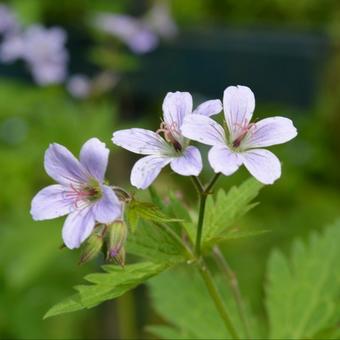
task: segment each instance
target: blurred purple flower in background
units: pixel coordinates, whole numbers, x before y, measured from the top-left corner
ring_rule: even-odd
[[[0,4],[0,34],[6,34],[11,33],[18,30],[19,28],[19,23],[18,23],[14,14],[7,6]]]
[[[12,62],[18,59],[23,59],[28,66],[36,83],[40,85],[45,85],[57,83],[62,83],[65,79],[67,75],[67,70],[68,54],[65,48],[66,34],[63,29],[56,27],[47,29],[39,25],[35,25],[28,27],[24,32],[17,32],[7,35],[0,47],[0,60],[7,63]]]
[[[83,99],[89,96],[91,89],[91,82],[89,78],[85,75],[80,74],[76,74],[76,75],[71,76],[68,81],[66,86],[68,91],[72,96],[76,98]]]
[[[155,3],[151,9],[144,18],[145,23],[152,31],[156,33],[161,37],[166,39],[168,38],[172,38],[178,33],[178,29],[176,24],[171,15],[169,6],[168,2],[160,1]]]
[[[24,46],[23,51],[23,58],[28,64],[36,82],[41,85],[64,82],[67,72],[68,53],[65,48],[66,36],[66,32],[62,29],[58,27],[55,27],[47,29],[39,25],[35,25],[28,28],[23,35]]]
[[[0,61],[4,63],[10,63],[15,61],[20,58],[22,58],[23,54],[24,44],[23,37],[19,34],[13,33],[15,34],[10,34],[6,35],[1,45],[0,46]]]
[[[137,19],[130,16],[118,14],[98,13],[95,18],[94,23],[95,27],[118,38],[126,44],[133,52],[137,54],[141,54],[146,53],[154,49],[158,44],[158,39],[157,35],[152,32],[143,22]]]
[[[44,164],[47,174],[59,184],[49,186],[43,189],[33,198],[31,208],[31,214],[34,220],[43,220],[56,218],[61,216],[68,215],[65,221],[62,233],[64,242],[67,247],[71,249],[79,247],[82,242],[88,238],[97,223],[109,224],[121,217],[122,211],[122,205],[111,187],[104,184],[104,178],[108,162],[109,152],[105,144],[100,141],[96,138],[92,138],[85,143],[80,152],[79,162],[70,151],[63,146],[55,143],[51,145],[46,151]]]

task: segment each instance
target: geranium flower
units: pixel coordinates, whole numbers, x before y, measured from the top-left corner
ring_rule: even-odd
[[[113,143],[137,154],[147,155],[136,162],[131,172],[131,182],[135,187],[143,189],[147,188],[155,179],[159,174],[162,168],[170,163],[171,169],[178,174],[185,176],[196,176],[202,171],[202,160],[199,150],[195,147],[189,145],[189,140],[183,136],[180,129],[183,123],[184,117],[192,114],[209,116],[219,113],[222,109],[222,103],[218,100],[210,100],[202,104],[192,113],[193,104],[191,95],[187,92],[171,92],[166,95],[163,104],[163,116],[164,122],[161,123],[160,129],[155,132],[148,130],[137,128],[128,129],[115,132],[112,139]],[[164,133],[164,138],[160,137],[160,133]]]
[[[34,220],[41,220],[52,219],[64,215],[68,215],[65,221],[62,232],[63,239],[66,246],[71,249],[79,247],[82,242],[89,236],[97,223],[109,224],[121,217],[122,211],[122,207],[120,202],[111,188],[104,184],[104,177],[108,161],[109,152],[104,143],[100,142],[97,138],[92,138],[85,143],[80,152],[80,161],[77,160],[70,151],[63,146],[55,143],[50,145],[45,154],[45,159],[44,164],[47,174],[59,184],[49,186],[41,190],[32,200],[31,213]]]
[[[256,179],[265,184],[271,184],[281,176],[281,164],[277,157],[269,151],[261,148],[286,142],[297,136],[297,131],[290,119],[282,117],[278,117],[266,118],[255,123],[250,123],[255,107],[255,98],[253,93],[247,86],[230,86],[224,92],[223,104],[226,123],[225,129],[211,118],[198,115],[187,116],[181,128],[183,135],[193,140],[201,142],[205,144],[213,146],[209,152],[208,156],[210,164],[216,173],[220,172],[227,176],[232,174],[243,164]]]

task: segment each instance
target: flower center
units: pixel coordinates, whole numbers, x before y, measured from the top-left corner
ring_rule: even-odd
[[[101,198],[102,194],[102,192],[99,184],[96,180],[92,179],[90,179],[88,183],[83,185],[83,184],[78,185],[76,184],[71,184],[70,186],[71,190],[66,193],[65,194],[65,198],[73,200],[76,208],[80,208],[83,205],[87,205],[92,202],[94,202]]]
[[[255,123],[246,124],[248,123],[246,123],[242,126],[241,127],[240,132],[238,136],[232,141],[232,144],[233,148],[239,148],[242,142],[245,138],[249,132],[255,125]]]
[[[174,121],[171,125],[169,125],[164,122],[162,122],[159,129],[155,132],[159,133],[163,133],[164,135],[164,139],[169,143],[172,145],[176,152],[181,152],[183,148],[181,144],[175,136],[181,135],[177,127],[177,125]]]

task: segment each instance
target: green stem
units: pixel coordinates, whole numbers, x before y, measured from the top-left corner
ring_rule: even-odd
[[[220,268],[225,274],[228,278],[233,296],[237,306],[241,321],[244,327],[245,332],[247,339],[251,339],[249,328],[249,322],[246,316],[244,305],[238,282],[237,276],[236,275],[223,255],[221,251],[218,246],[214,246],[213,251],[214,256],[216,261]]]
[[[206,201],[207,197],[206,194],[202,193],[201,192],[200,199],[199,212],[199,216],[198,220],[196,237],[195,248],[195,252],[197,257],[200,257],[201,255],[201,242],[203,227],[204,217]]]
[[[217,173],[208,184],[205,189],[200,181],[198,177],[196,177],[192,176],[193,182],[199,194],[199,216],[197,225],[197,229],[195,247],[195,252],[198,259],[201,255],[201,243],[203,228],[204,216],[205,212],[205,208],[207,196],[209,194],[220,175],[220,173]]]
[[[232,323],[225,305],[224,304],[220,295],[213,281],[212,275],[211,274],[208,269],[205,265],[203,261],[201,261],[199,268],[200,272],[208,290],[210,295],[213,300],[218,311],[225,324],[226,328],[234,339],[239,339],[239,337]]]

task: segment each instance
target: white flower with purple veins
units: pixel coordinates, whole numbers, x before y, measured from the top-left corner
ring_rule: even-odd
[[[151,31],[146,24],[145,24],[140,20],[130,16],[125,15],[101,13],[96,15],[94,22],[95,26],[105,32],[115,36],[125,43],[134,53],[141,54],[146,53],[154,49],[158,44],[159,39],[156,34]]]
[[[53,144],[46,150],[44,164],[47,174],[59,184],[49,186],[41,190],[32,200],[31,213],[34,220],[43,220],[56,218],[60,216],[68,215],[64,224],[62,234],[65,245],[71,249],[79,247],[82,242],[89,236],[97,223],[108,224],[121,217],[122,211],[122,205],[113,191],[110,187],[104,184],[104,178],[108,162],[109,151],[104,144],[96,138],[92,138],[85,143],[80,152],[79,162],[71,152],[63,146],[58,144]]]
[[[189,140],[182,135],[181,128],[184,118],[193,114],[205,116],[210,116],[218,113],[223,109],[220,100],[210,100],[198,106],[196,110],[192,113],[193,102],[190,93],[186,92],[171,92],[166,95],[163,104],[163,114],[164,122],[161,123],[160,129],[155,132],[148,130],[137,128],[128,129],[115,132],[112,139],[113,143],[137,154],[147,155],[136,162],[131,173],[131,182],[135,187],[143,189],[147,188],[156,178],[159,174],[162,168],[169,164],[172,170],[177,173],[184,176],[196,176],[202,171],[202,160],[199,150],[195,147],[189,145]],[[164,138],[159,135],[163,132]]]
[[[181,130],[184,136],[196,141],[212,146],[208,156],[210,164],[216,173],[220,172],[227,176],[232,174],[243,164],[254,177],[259,181],[265,184],[271,184],[281,176],[281,165],[279,160],[274,154],[267,150],[263,149],[263,147],[284,143],[292,139],[297,135],[297,131],[290,119],[282,117],[278,117],[266,118],[255,123],[250,123],[255,107],[255,98],[253,93],[248,87],[242,86],[230,86],[224,92],[223,104],[226,123],[226,127],[224,128],[213,120],[208,117],[196,115],[192,115],[186,118]]]
[[[35,80],[38,84],[42,85],[56,83],[60,83],[64,81],[67,74],[66,68],[68,59],[68,54],[65,48],[66,34],[63,29],[56,27],[48,29],[38,25],[35,25],[28,28],[23,34],[22,38],[24,43],[22,57],[28,64]]]

